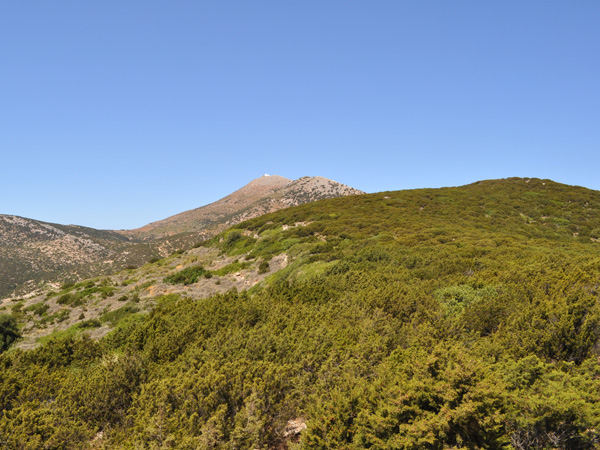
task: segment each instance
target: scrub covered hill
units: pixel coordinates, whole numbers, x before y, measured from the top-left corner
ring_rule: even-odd
[[[240,224],[218,235],[209,245],[232,257],[266,266],[273,257],[285,254],[289,264],[246,292],[232,291],[196,301],[172,294],[155,299],[157,305],[149,314],[134,313],[98,342],[80,335],[50,340],[33,351],[9,350],[0,356],[0,441],[9,448],[195,448],[440,449],[449,448],[534,449],[550,448],[573,449],[597,448],[600,442],[600,192],[534,179],[490,180],[458,188],[409,190],[326,200],[272,213]],[[168,280],[187,282],[187,272],[174,270]]]
[[[138,266],[158,257],[164,257],[179,249],[188,249],[200,240],[211,238],[231,225],[276,210],[313,201],[340,196],[357,195],[364,192],[322,177],[302,177],[294,181],[283,177],[265,175],[256,179],[229,195],[208,205],[178,214],[135,230],[109,231],[71,225],[60,225],[14,216],[0,215],[0,298],[30,294],[41,291],[48,286],[80,281],[86,278],[110,274],[129,266]]]

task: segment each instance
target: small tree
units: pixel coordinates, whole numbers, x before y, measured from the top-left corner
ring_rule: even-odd
[[[8,349],[11,344],[19,338],[21,337],[18,329],[17,322],[14,316],[5,314],[0,315],[0,353],[1,353]]]
[[[266,261],[262,261],[259,265],[258,272],[259,274],[263,274],[268,272],[270,268],[269,263]]]

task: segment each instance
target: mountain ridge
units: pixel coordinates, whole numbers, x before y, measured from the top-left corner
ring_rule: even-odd
[[[105,275],[129,266],[139,266],[152,259],[166,256],[174,251],[191,247],[198,241],[210,238],[230,225],[279,209],[325,198],[363,193],[363,192],[321,177],[303,177],[297,180],[292,180],[276,175],[265,175],[254,180],[220,200],[152,223],[135,230],[102,230],[76,225],[62,225],[11,215],[0,215],[0,297],[16,293],[20,295],[33,291],[46,283],[72,281],[98,275]]]
[[[223,230],[226,226],[283,208],[293,206],[307,202],[347,195],[358,195],[364,192],[323,177],[303,177],[293,180],[276,175],[263,175],[223,198],[204,206],[192,209],[146,225],[136,229],[123,231],[124,235],[144,239],[169,236],[176,233],[204,230],[203,236],[207,236]]]

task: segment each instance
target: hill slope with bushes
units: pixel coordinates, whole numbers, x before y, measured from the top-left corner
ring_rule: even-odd
[[[154,298],[150,312],[121,310],[113,316],[114,330],[97,341],[86,336],[86,330],[58,336],[27,352],[12,348],[0,355],[0,442],[9,449],[102,448],[253,449],[257,448],[370,449],[593,449],[600,445],[600,192],[540,179],[514,179],[485,181],[457,188],[411,190],[332,199],[283,210],[238,224],[215,237],[206,247],[236,261],[235,271],[247,262],[267,276],[254,286],[192,300],[184,290]],[[205,267],[192,270],[171,263],[162,281],[190,287],[207,279]],[[272,271],[269,264],[285,256],[287,263]]]
[[[110,231],[72,225],[60,225],[14,216],[0,214],[0,298],[27,295],[53,285],[57,287],[62,284],[113,273],[126,267],[139,266],[154,258],[166,256],[179,249],[188,249],[199,241],[213,237],[229,226],[260,215],[280,209],[318,200],[343,196],[362,194],[361,191],[322,177],[302,177],[294,181],[278,176],[266,175],[256,179],[229,195],[211,204],[175,215],[134,230]]]

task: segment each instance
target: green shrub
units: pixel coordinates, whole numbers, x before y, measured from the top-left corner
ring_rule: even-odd
[[[8,349],[15,341],[21,337],[18,327],[16,318],[14,316],[5,314],[0,314],[0,353],[1,353]]]
[[[140,311],[140,308],[132,304],[128,304],[116,310],[108,312],[102,315],[99,320],[103,323],[108,323],[113,327],[123,320],[127,317]]]
[[[163,282],[170,284],[182,284],[187,285],[195,283],[201,277],[205,275],[207,271],[201,266],[197,265],[198,266],[192,266],[175,273],[164,278]]]
[[[21,310],[24,304],[24,300],[19,300],[18,302],[11,306],[11,310],[13,314],[18,314],[22,312]]]
[[[63,322],[69,318],[70,314],[70,310],[64,309],[61,310],[51,315],[47,315],[40,320],[39,323],[43,325],[55,323],[59,323]]]
[[[261,274],[267,273],[269,271],[270,267],[268,262],[266,261],[262,261],[259,265],[258,269],[258,273]]]
[[[234,272],[238,272],[247,268],[250,266],[250,262],[240,262],[237,260],[219,269],[214,271],[214,275],[223,276]]]
[[[249,236],[245,236],[240,230],[234,229],[230,231],[225,233],[222,244],[221,245],[224,250],[238,254],[245,251],[248,248],[253,245],[256,241],[255,239]]]
[[[445,307],[448,315],[455,316],[461,313],[464,309],[485,297],[493,297],[497,295],[497,290],[490,286],[483,288],[476,289],[468,285],[460,285],[456,286],[451,286],[439,289],[434,293],[435,298]]]
[[[62,290],[66,290],[71,288],[74,287],[75,283],[73,282],[67,282],[63,284],[60,289]]]
[[[83,296],[81,292],[77,293],[67,293],[63,295],[57,299],[57,303],[61,305],[67,305],[73,307],[82,306],[86,301],[85,296]]]
[[[101,322],[97,319],[89,319],[78,323],[77,325],[79,329],[97,328],[102,326]]]
[[[86,289],[93,288],[96,284],[94,280],[87,280],[85,281],[80,282],[76,284],[75,284],[74,288],[79,289],[81,288]]]
[[[43,302],[38,302],[40,303],[35,303],[25,308],[24,311],[30,311],[39,316],[43,316],[47,311],[49,309],[49,305]]]
[[[100,285],[96,285],[92,282],[90,283],[86,283],[81,285],[84,289],[80,291],[72,291],[64,294],[57,299],[57,303],[63,305],[68,305],[72,307],[80,306],[84,304],[95,294],[99,294],[99,298],[105,299],[111,297],[117,290],[114,286]]]

